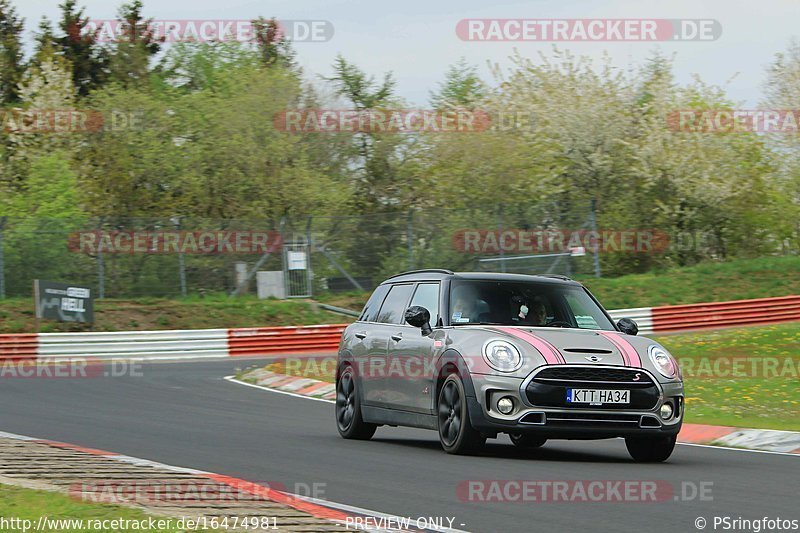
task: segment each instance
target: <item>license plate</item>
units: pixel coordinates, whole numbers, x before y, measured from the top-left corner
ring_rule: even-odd
[[[626,404],[630,403],[630,390],[607,390],[585,389],[567,389],[567,403],[583,403],[592,405],[615,404]]]

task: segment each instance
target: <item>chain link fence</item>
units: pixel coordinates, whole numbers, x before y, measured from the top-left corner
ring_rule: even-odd
[[[284,272],[287,296],[308,297],[323,291],[368,290],[387,277],[402,271],[427,268],[446,268],[463,271],[495,271],[576,276],[599,276],[613,254],[619,262],[620,255],[642,259],[641,250],[623,249],[607,255],[603,253],[604,230],[597,228],[591,204],[563,210],[556,205],[539,205],[528,209],[478,206],[464,209],[398,211],[388,209],[367,215],[271,220],[217,220],[186,217],[148,218],[22,219],[0,218],[0,297],[31,297],[34,279],[70,282],[92,287],[99,298],[177,297],[209,293],[242,294],[254,292],[258,271]],[[613,236],[618,245],[627,237]]]

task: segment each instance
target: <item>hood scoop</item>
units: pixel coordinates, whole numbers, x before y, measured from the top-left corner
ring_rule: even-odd
[[[563,348],[562,351],[564,352],[584,354],[610,354],[615,353],[611,350],[592,348]]]

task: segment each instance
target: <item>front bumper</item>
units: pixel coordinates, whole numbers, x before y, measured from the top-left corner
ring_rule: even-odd
[[[680,431],[684,412],[684,393],[682,381],[660,382],[650,373],[642,369],[635,369],[644,373],[651,381],[649,388],[637,383],[638,389],[632,384],[603,382],[547,383],[534,382],[534,377],[547,367],[541,367],[524,379],[496,375],[472,374],[472,382],[475,394],[468,396],[471,424],[478,430],[488,435],[499,433],[512,433],[535,434],[544,438],[587,439],[639,436],[675,435]],[[572,406],[567,404],[565,391],[568,386],[580,388],[630,388],[632,392],[630,405],[594,406]],[[496,402],[502,397],[513,397],[515,407],[512,413],[505,415],[497,411]],[[665,421],[659,414],[662,405],[668,402],[673,405],[674,415]],[[597,369],[597,366],[569,365],[577,369]]]

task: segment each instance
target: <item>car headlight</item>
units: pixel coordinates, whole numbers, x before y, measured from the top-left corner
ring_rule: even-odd
[[[512,344],[503,340],[493,340],[488,342],[484,345],[483,352],[484,357],[488,364],[494,369],[501,372],[512,372],[520,368],[522,364],[522,358],[518,349]]]
[[[665,377],[670,378],[676,377],[679,373],[678,365],[674,358],[664,349],[655,345],[651,345],[648,349],[648,353],[650,358],[658,372]]]

